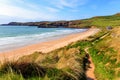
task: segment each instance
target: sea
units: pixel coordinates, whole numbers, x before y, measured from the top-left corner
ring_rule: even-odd
[[[8,51],[14,49],[29,45],[34,44],[41,43],[39,42],[44,42],[46,41],[60,38],[74,33],[83,32],[87,30],[88,29],[81,29],[65,28],[38,28],[35,26],[0,26],[0,52]]]

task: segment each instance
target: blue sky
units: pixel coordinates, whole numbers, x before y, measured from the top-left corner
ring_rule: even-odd
[[[0,24],[2,23],[6,23],[14,21],[22,22],[37,21],[48,21],[65,20],[73,20],[78,19],[89,18],[94,16],[105,15],[111,15],[120,12],[120,0],[0,0]]]

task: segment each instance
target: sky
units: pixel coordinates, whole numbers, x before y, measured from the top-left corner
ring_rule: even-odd
[[[12,22],[27,22],[44,21],[49,21],[66,20],[72,20],[88,18],[95,16],[112,15],[120,12],[120,0],[0,0],[0,24],[2,24]]]

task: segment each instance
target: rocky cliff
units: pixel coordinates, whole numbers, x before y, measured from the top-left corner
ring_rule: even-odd
[[[97,16],[87,19],[78,20],[64,21],[51,21],[53,22],[48,21],[34,22],[23,22],[25,23],[19,22],[11,22],[7,24],[2,24],[5,25],[10,25],[15,26],[13,25],[17,26],[15,25],[20,26],[37,26],[39,28],[55,28],[60,27],[75,28],[87,28],[92,26],[96,26],[100,28],[106,28],[106,26],[120,26],[120,13],[117,13],[117,14],[106,16]]]
[[[50,21],[41,21],[41,22],[25,22],[25,23],[22,23],[22,22],[11,22],[7,24],[2,24],[2,25],[9,26],[9,25],[12,25],[12,26],[37,26],[38,28],[58,28],[58,27],[67,27],[67,28],[79,28],[80,26],[78,26],[78,24],[81,24],[81,21],[79,20],[78,21],[76,20],[76,21],[54,21],[54,22],[50,22]],[[87,25],[86,27],[88,27]],[[77,25],[76,24],[77,24]]]

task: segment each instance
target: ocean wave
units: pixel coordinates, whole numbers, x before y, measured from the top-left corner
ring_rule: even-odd
[[[0,47],[5,46],[9,45],[7,46],[12,45],[10,46],[14,45],[18,46],[19,45],[25,45],[33,43],[36,43],[42,41],[49,40],[49,38],[53,38],[62,36],[74,33],[86,31],[88,29],[67,29],[69,30],[65,29],[63,30],[56,30],[52,32],[46,32],[39,34],[34,34],[30,35],[32,34],[28,35],[20,36],[10,37],[6,37],[0,38]]]

